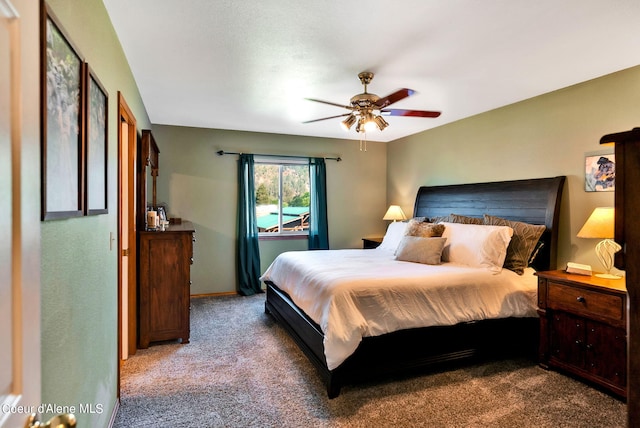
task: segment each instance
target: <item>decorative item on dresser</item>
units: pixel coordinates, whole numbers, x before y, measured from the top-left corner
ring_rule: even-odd
[[[626,331],[626,292],[624,280],[572,274],[559,270],[538,272],[538,312],[540,316],[540,332],[539,361],[541,366],[561,369],[600,386],[621,397],[626,397],[627,336]]]
[[[139,232],[139,348],[148,348],[150,342],[181,339],[183,344],[189,342],[190,332],[190,266],[193,262],[193,241],[195,241],[195,230],[191,222],[183,221],[179,224],[172,224],[164,231],[147,230]]]

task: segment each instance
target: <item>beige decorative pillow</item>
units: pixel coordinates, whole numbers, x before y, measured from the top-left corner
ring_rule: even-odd
[[[492,216],[484,214],[484,224],[488,225],[507,226],[513,228],[513,235],[509,244],[504,264],[504,268],[511,270],[521,275],[524,273],[524,269],[528,266],[530,258],[542,234],[547,227],[543,225],[534,225],[522,222],[514,221]]]
[[[422,222],[416,221],[412,219],[408,223],[405,235],[411,236],[424,237],[439,237],[443,234],[445,227],[441,224],[435,224],[426,222]]]
[[[433,265],[437,265],[441,263],[441,256],[446,239],[441,237],[431,237],[427,238],[414,236],[406,236],[402,238],[396,252],[396,260]]]

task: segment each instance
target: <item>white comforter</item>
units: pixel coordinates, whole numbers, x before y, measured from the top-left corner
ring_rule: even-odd
[[[381,249],[369,250],[338,250],[289,252],[279,255],[260,279],[269,280],[289,294],[298,307],[319,325],[324,333],[325,358],[329,369],[334,369],[353,353],[363,337],[379,335],[402,329],[442,325],[452,325],[462,322],[492,318],[536,317],[537,281],[531,268],[521,276],[505,269],[497,274],[486,269],[474,268],[460,264],[446,263],[439,265],[427,265],[394,260],[393,252]]]

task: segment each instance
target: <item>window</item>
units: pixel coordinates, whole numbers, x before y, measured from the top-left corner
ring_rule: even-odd
[[[272,158],[261,159],[256,156],[254,168],[254,181],[256,196],[256,215],[260,236],[303,235],[308,235],[310,215],[310,185],[309,166],[306,160],[289,159],[282,161]]]

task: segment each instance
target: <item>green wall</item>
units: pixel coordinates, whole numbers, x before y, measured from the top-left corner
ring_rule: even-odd
[[[71,39],[106,89],[109,96],[108,166],[109,214],[71,219],[42,222],[41,229],[42,341],[42,402],[64,405],[94,404],[104,406],[102,414],[78,414],[78,426],[95,427],[107,426],[116,400],[117,378],[117,267],[116,243],[110,250],[110,232],[117,236],[117,107],[118,91],[122,92],[126,101],[136,117],[139,129],[151,127],[135,82],[102,1],[98,0],[57,0],[48,2]]]
[[[385,222],[381,220],[386,208],[386,144],[369,142],[367,152],[359,151],[358,141],[181,127],[154,125],[152,129],[160,151],[158,186],[158,202],[167,203],[169,215],[191,220],[196,227],[195,260],[191,270],[192,294],[201,294],[234,291],[236,286],[235,271],[235,254],[237,198],[237,155],[217,156],[217,151],[288,155],[342,157],[342,162],[327,160],[329,240],[331,248],[362,248],[361,237],[384,234]],[[263,271],[280,251],[307,249],[306,241],[293,240],[289,241],[262,241],[260,246]]]
[[[594,208],[600,206],[613,206],[614,192],[584,192],[584,161],[587,154],[613,153],[613,147],[601,146],[598,141],[605,134],[626,130],[640,125],[640,67],[635,67],[482,114],[388,143],[388,162],[387,195],[389,200],[398,201],[406,211],[411,209],[416,188],[421,185],[433,185],[518,179],[564,175],[569,179],[564,191],[561,216],[558,267],[569,261],[591,264],[596,271],[603,269],[595,256],[594,247],[598,240],[577,238],[576,235]]]

